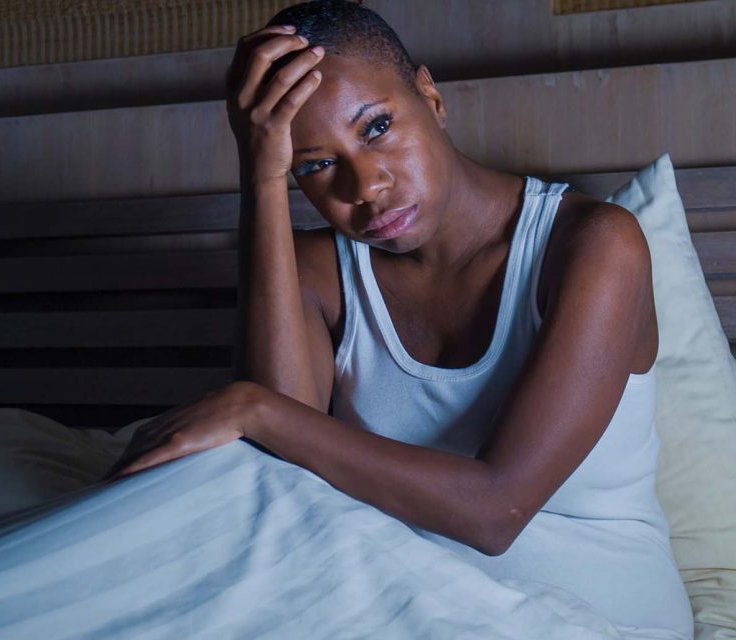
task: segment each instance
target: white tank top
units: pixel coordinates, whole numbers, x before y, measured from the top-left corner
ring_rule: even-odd
[[[372,270],[369,245],[334,233],[345,300],[345,328],[335,359],[332,415],[342,420],[396,440],[473,457],[490,433],[495,415],[530,350],[542,321],[537,308],[537,286],[545,247],[566,183],[547,183],[527,175],[522,209],[509,249],[497,321],[489,347],[481,359],[464,368],[442,368],[418,362],[407,353],[399,339]],[[413,527],[418,534],[456,550],[493,577],[530,579],[561,586],[588,601],[613,622],[625,626],[666,629],[684,638],[692,638],[692,612],[670,548],[667,522],[654,492],[659,441],[655,429],[655,377],[653,369],[644,374],[631,374],[618,407],[602,438],[582,463],[534,517],[504,554],[491,557],[443,536]]]

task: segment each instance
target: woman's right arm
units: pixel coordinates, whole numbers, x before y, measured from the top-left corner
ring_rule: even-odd
[[[311,287],[298,268],[288,203],[287,175],[292,159],[290,123],[294,115],[319,84],[319,79],[308,72],[321,59],[307,49],[277,73],[268,85],[262,86],[263,76],[274,60],[289,52],[303,49],[305,45],[279,27],[269,27],[241,39],[230,69],[228,110],[240,157],[241,204],[238,235],[237,307],[233,360],[233,380],[249,380],[291,397],[327,413],[332,384],[332,345],[325,321]]]

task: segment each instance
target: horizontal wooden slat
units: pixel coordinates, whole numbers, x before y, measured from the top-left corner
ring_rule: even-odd
[[[235,309],[181,309],[175,310],[73,312],[22,313],[0,314],[0,348],[6,349],[53,348],[67,348],[71,347],[96,348],[185,346],[232,346],[234,329]],[[730,341],[736,341],[736,296],[715,296],[714,300],[721,322]]]
[[[676,178],[678,189],[686,209],[693,209],[730,206],[736,208],[736,166],[712,166],[696,168],[686,168],[676,170]]]
[[[145,253],[170,251],[203,251],[236,249],[238,231],[221,231],[181,233],[169,233],[138,235],[59,238],[16,239],[0,241],[0,255],[7,257],[82,255],[91,254]]]
[[[165,405],[171,405],[192,401],[207,391],[227,385],[232,379],[231,369],[227,368],[150,368],[126,368],[106,369],[84,368],[36,369],[0,369],[0,403],[67,404]]]
[[[736,343],[736,296],[730,296],[726,297],[714,297],[715,306],[725,333],[730,342]]]
[[[173,346],[231,346],[233,341],[235,314],[234,309],[177,309],[171,310],[77,312],[13,313],[0,314],[0,348],[27,348],[44,347],[55,348],[78,347],[150,347]]]
[[[140,290],[161,289],[189,289],[236,286],[237,250],[224,251],[97,255],[12,258],[0,259],[0,293],[24,292]],[[736,274],[736,232],[693,233],[693,240],[705,274]]]
[[[238,193],[164,197],[53,203],[0,204],[0,239],[79,237],[229,231],[237,229],[240,197]],[[705,169],[676,169],[676,178],[688,211],[688,219],[693,231],[736,229],[736,186],[726,188],[724,184],[736,184],[736,167],[716,167]],[[572,174],[540,177],[549,180],[567,181],[594,197],[605,198],[633,177],[634,172]],[[289,189],[289,204],[293,229],[305,229],[329,226],[299,189]]]
[[[171,289],[191,289],[215,287],[236,287],[237,251],[214,251],[210,252],[189,252],[173,253],[94,255],[50,257],[16,258],[0,259],[0,293],[21,292],[88,291]]]
[[[220,288],[196,289],[90,292],[86,291],[69,292],[15,293],[0,295],[0,312],[5,313],[35,313],[40,310],[44,312],[95,311],[161,310],[172,309],[236,308],[237,303],[237,290],[233,287]]]
[[[447,131],[457,149],[480,163],[516,173],[548,173],[639,169],[668,150],[675,166],[732,165],[736,162],[736,137],[731,135],[736,111],[736,58],[476,79],[439,83],[448,113]],[[223,100],[148,106],[0,118],[0,138],[7,153],[0,154],[0,199],[5,202],[80,200],[117,197],[236,192],[240,186],[238,154]],[[693,114],[697,114],[702,126],[694,126]],[[709,202],[686,206],[712,206]]]
[[[0,239],[29,238],[45,238],[77,236],[123,235],[233,230],[239,227],[240,193],[219,193],[221,194],[64,202],[0,204]],[[289,205],[293,228],[311,228],[327,224],[299,189],[289,189]]]
[[[712,296],[736,296],[736,274],[732,277],[725,277],[711,276],[706,279],[706,283]]]
[[[692,234],[692,239],[700,260],[704,273],[725,274],[736,274],[736,231],[730,232],[708,232]]]
[[[693,211],[700,209],[728,208],[732,210],[736,208],[736,165],[698,168],[675,168],[675,175],[678,191],[682,199],[684,208]],[[569,173],[539,176],[545,179],[569,182],[585,193],[597,198],[606,198],[628,182],[636,175],[636,171],[624,171],[622,172],[599,172]]]
[[[726,207],[692,208],[686,211],[688,225],[690,232],[723,231],[736,231],[736,205]]]

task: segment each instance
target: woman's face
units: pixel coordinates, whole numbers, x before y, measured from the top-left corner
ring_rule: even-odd
[[[377,68],[363,58],[328,55],[316,67],[323,73],[320,85],[295,116],[292,125],[293,158],[292,171],[301,189],[330,225],[348,237],[400,254],[418,247],[433,235],[439,224],[449,188],[448,171],[452,157],[452,145],[444,130],[445,114],[441,98],[424,67],[420,68],[417,78],[418,95],[410,90],[392,68]],[[368,233],[365,227],[380,214],[389,210],[407,208],[417,204],[413,222],[397,236],[387,238]]]

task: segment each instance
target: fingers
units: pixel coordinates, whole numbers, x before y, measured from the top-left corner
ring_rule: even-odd
[[[186,435],[179,431],[165,435],[165,441],[150,445],[147,449],[138,449],[131,451],[129,455],[124,455],[102,479],[114,479],[161,464],[164,462],[185,456],[198,450],[194,447]]]
[[[274,121],[279,124],[290,124],[298,111],[320,84],[322,76],[320,70],[313,70],[288,93],[286,95],[272,113]]]
[[[285,54],[307,46],[307,41],[296,35],[283,35],[271,38],[252,49],[248,60],[246,76],[242,85],[237,94],[236,104],[241,110],[252,104],[253,100],[266,72],[273,62]]]
[[[314,47],[303,52],[296,58],[277,72],[268,84],[262,98],[256,107],[259,112],[268,113],[274,109],[279,101],[283,98],[300,78],[304,77],[306,73],[323,59],[325,50],[321,47]],[[304,97],[305,100],[318,85],[320,81],[319,77],[312,76],[316,81],[307,82],[307,86],[298,92],[300,99],[305,90],[309,89]]]
[[[166,418],[174,409],[153,419],[138,428],[120,457],[101,479],[105,481],[117,475],[120,470],[146,453],[159,447],[166,439],[173,423]]]
[[[294,33],[295,29],[292,25],[275,25],[266,27],[241,37],[238,41],[234,55],[226,75],[226,85],[229,89],[234,86],[240,86],[251,49],[257,40],[265,37],[277,35]]]
[[[169,442],[139,457],[133,462],[123,467],[116,476],[119,477],[127,475],[185,456],[192,452],[178,440],[172,439]]]

